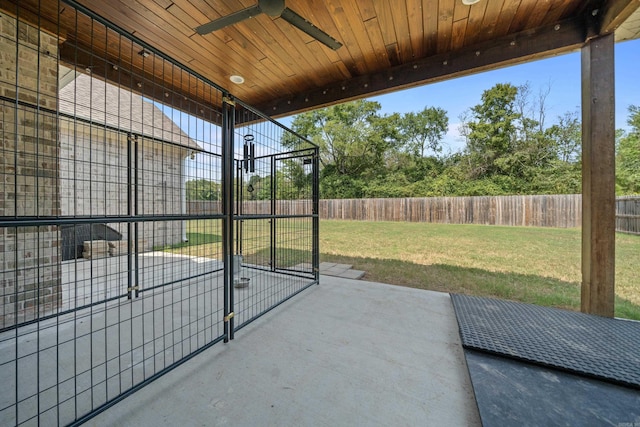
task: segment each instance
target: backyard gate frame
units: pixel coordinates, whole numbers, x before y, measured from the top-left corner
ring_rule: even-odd
[[[20,255],[18,249],[20,239],[27,240],[26,234],[21,237],[21,230],[35,230],[33,236],[37,248],[41,247],[41,230],[53,230],[61,240],[60,230],[62,226],[88,226],[91,231],[94,224],[112,224],[124,226],[127,234],[126,255],[126,291],[110,295],[105,292],[105,298],[93,298],[94,260],[89,260],[89,303],[79,304],[77,299],[78,291],[74,290],[76,297],[63,302],[62,285],[59,281],[59,295],[54,292],[46,309],[40,299],[40,279],[35,279],[36,297],[34,310],[29,316],[25,315],[20,320],[17,309],[11,313],[17,317],[12,322],[5,323],[3,310],[0,328],[0,346],[8,351],[0,355],[0,369],[8,375],[4,384],[14,384],[14,391],[6,387],[0,400],[0,419],[18,425],[35,421],[39,423],[79,425],[87,421],[166,373],[219,342],[233,340],[235,332],[304,290],[319,282],[319,164],[318,147],[299,135],[246,104],[234,98],[229,92],[158,51],[143,41],[98,16],[72,0],[64,0],[66,14],[75,14],[76,21],[82,20],[96,26],[103,26],[106,35],[115,35],[117,42],[124,46],[131,46],[131,54],[141,47],[141,52],[161,58],[174,73],[183,73],[189,81],[194,80],[208,90],[213,99],[218,99],[218,105],[201,105],[200,118],[206,115],[210,119],[209,124],[219,123],[222,139],[220,154],[202,147],[187,146],[193,156],[205,155],[211,157],[209,165],[218,165],[222,194],[222,207],[205,212],[159,213],[154,212],[148,213],[139,209],[144,198],[144,188],[140,183],[144,169],[140,164],[145,145],[150,138],[149,134],[104,123],[96,124],[91,115],[88,119],[78,115],[66,113],[37,102],[39,98],[40,70],[37,77],[36,102],[21,98],[21,73],[18,64],[15,70],[15,99],[0,93],[0,102],[7,111],[14,111],[13,157],[13,173],[14,205],[12,211],[0,211],[0,237],[13,235],[15,245],[13,269],[6,269],[0,262],[0,270],[3,280],[16,276],[15,286],[11,294],[2,293],[2,305],[8,301],[16,307],[20,297],[24,297],[28,291],[18,289],[18,278],[22,273],[19,267]],[[19,161],[18,151],[24,137],[19,129],[18,116],[24,113],[34,117],[36,127],[44,117],[57,122],[56,136],[58,147],[56,155],[43,155],[36,149],[34,156],[37,165],[32,173],[38,188],[39,162],[43,159],[58,162],[58,175],[54,179],[57,189],[43,188],[39,191],[60,192],[60,161],[64,160],[60,152],[60,123],[65,122],[75,129],[86,125],[91,134],[95,125],[103,132],[113,132],[126,135],[126,187],[126,214],[107,214],[108,201],[105,195],[105,209],[103,213],[84,215],[65,215],[61,213],[42,214],[38,209],[38,200],[36,196],[34,214],[26,214],[18,210],[18,182],[22,177],[18,167]],[[309,205],[307,212],[301,215],[278,213],[276,194],[276,168],[271,168],[271,212],[264,214],[243,212],[243,192],[238,190],[246,178],[242,173],[243,159],[236,158],[235,135],[252,126],[258,126],[260,130],[269,129],[270,141],[264,145],[272,151],[261,156],[272,159],[272,164],[276,164],[278,159],[305,159],[303,163],[310,166],[308,189],[312,194],[303,202]],[[171,269],[168,279],[163,275],[158,279],[152,274],[152,286],[142,286],[143,276],[150,274],[146,267],[146,259],[142,254],[141,237],[146,226],[152,227],[161,222],[188,221],[218,221],[222,223],[222,267],[209,263],[210,267],[193,270],[189,267],[186,276],[172,277],[171,274],[180,274]],[[294,242],[297,231],[287,230],[287,221],[304,221],[301,233],[305,234],[301,244],[308,249],[300,250],[304,266],[298,269],[278,268],[275,248],[271,248],[271,267],[248,264],[242,267],[250,270],[257,287],[261,285],[261,292],[273,291],[274,295],[258,300],[250,292],[234,289],[234,256],[243,249],[242,224],[246,221],[264,221],[271,221],[270,242],[274,246],[278,241],[278,222],[282,222],[282,229],[289,232],[293,245],[289,248],[292,254],[301,242]],[[42,57],[53,58],[58,68],[60,55],[42,51],[40,38],[42,33],[39,29],[24,22],[20,15],[20,9],[16,8],[10,15],[16,21],[15,46],[16,56],[21,49],[29,49],[35,56],[40,67]],[[211,292],[210,313],[206,313],[207,302],[203,303],[204,318],[198,317],[195,323],[180,324],[178,329],[172,329],[164,335],[164,324],[167,320],[167,307],[171,313],[171,322],[174,322],[173,312],[176,308],[173,300],[165,306],[165,296],[170,294],[174,299],[176,289],[180,289],[178,306],[181,310],[187,300],[190,314],[192,300],[195,304],[196,316],[200,316],[200,296],[207,292],[207,283],[212,287],[208,288]],[[112,66],[111,74],[120,68],[115,74],[125,82],[127,63],[109,64],[105,58],[97,58],[93,52],[78,52],[75,57],[84,56],[91,58],[91,64],[75,64],[77,76],[85,72],[77,70],[86,65],[88,75],[96,74],[97,63]],[[130,348],[118,353],[113,357],[108,354],[108,343],[109,329],[117,331],[118,341],[122,339],[121,333],[130,334]],[[178,341],[168,344],[174,355],[166,359],[164,343],[160,346],[162,354],[156,352],[155,315],[161,316],[163,334],[160,338],[165,341],[168,333],[174,341],[174,334],[179,334]],[[70,344],[73,348],[73,374],[61,384],[62,357]],[[149,359],[146,355],[149,342],[147,342],[145,320],[149,312],[145,312],[145,301],[152,306],[153,323],[151,322],[153,351]],[[78,371],[80,341],[88,337],[89,369]],[[26,32],[38,31],[36,47],[24,48],[18,34],[19,27]],[[130,78],[128,85],[119,83],[118,88],[129,89],[132,93],[136,92],[162,103],[163,99],[155,99],[152,94],[145,93],[143,86],[138,83],[138,88],[134,87],[134,80]],[[57,255],[52,256],[51,267],[60,280],[62,273],[61,253],[64,249],[58,246]],[[109,391],[110,381],[116,377],[109,375],[109,365],[112,361],[118,365],[117,375],[119,384],[115,394]],[[153,144],[157,141],[168,150],[183,150],[185,146],[168,140],[156,140],[155,134],[151,138]],[[279,139],[285,134],[292,138],[299,147],[283,151]],[[48,376],[52,368],[43,361],[55,353],[55,385]],[[100,346],[98,334],[104,337],[104,360],[93,352]],[[171,88],[162,88],[164,95],[172,99],[180,95]],[[117,324],[109,324],[108,318],[113,309],[117,312],[118,320]],[[195,287],[195,299],[192,295],[192,284],[196,280],[196,287],[202,282],[205,289],[202,293]],[[74,268],[75,288],[79,286],[77,261],[73,261]],[[121,325],[121,312],[125,312],[124,322],[130,326],[129,333]],[[138,332],[141,336],[141,344],[134,348],[134,336]],[[45,269],[38,257],[34,268],[39,272]],[[73,396],[69,397],[63,388],[72,383]],[[74,330],[71,339],[61,338],[69,329]],[[159,295],[163,299],[159,311],[154,304]],[[142,376],[136,379],[134,369],[142,367]],[[6,147],[2,145],[0,152],[5,158],[9,152]],[[4,113],[0,117],[0,123],[10,124]],[[104,273],[104,282],[117,279]],[[129,370],[131,379],[123,382],[122,378]],[[215,288],[218,278],[222,272],[222,285]],[[200,329],[201,323],[211,329],[210,333]],[[9,135],[8,126],[3,126],[2,135]],[[134,316],[134,312],[141,303],[141,314]],[[139,350],[143,355],[137,361],[134,353]],[[87,404],[80,395],[91,395]],[[0,176],[9,178],[9,173],[2,171]],[[183,295],[183,288],[188,288],[186,300]],[[183,169],[181,174],[183,182],[187,174]],[[152,267],[165,266],[152,261]],[[213,299],[216,299],[217,310],[213,309]],[[125,368],[126,360],[131,364],[130,368]],[[103,327],[96,319],[103,318]],[[94,357],[101,360],[94,366]],[[181,338],[186,328],[187,338]],[[0,10],[0,17],[8,12]],[[108,169],[106,161],[101,167]],[[7,83],[0,80],[0,87]],[[94,331],[94,322],[99,326]],[[151,367],[146,371],[149,360]],[[162,191],[166,191],[166,181]],[[280,276],[286,278],[278,282]],[[130,317],[125,317],[128,309]],[[122,345],[118,342],[118,352]],[[156,82],[143,82],[152,85]],[[73,188],[77,191],[76,181]],[[198,112],[191,112],[195,117]],[[192,334],[193,327],[197,333]],[[63,409],[64,404],[70,408]],[[49,385],[43,386],[44,381]]]

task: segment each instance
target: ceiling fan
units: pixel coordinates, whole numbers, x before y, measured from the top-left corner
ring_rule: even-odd
[[[271,17],[280,17],[289,23],[333,50],[339,49],[342,44],[289,8],[285,7],[285,0],[258,0],[258,4],[254,6],[235,12],[200,26],[195,29],[198,34],[204,35],[253,17],[263,13]]]

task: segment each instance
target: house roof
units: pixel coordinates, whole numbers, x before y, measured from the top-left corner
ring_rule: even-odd
[[[168,142],[190,148],[201,149],[197,143],[181,130],[179,126],[165,114],[157,106],[125,88],[120,88],[112,84],[84,74],[78,74],[61,88],[59,94],[59,109],[61,113],[75,116],[99,124],[115,128],[123,132],[129,132],[164,142]],[[62,79],[61,86],[66,81]]]

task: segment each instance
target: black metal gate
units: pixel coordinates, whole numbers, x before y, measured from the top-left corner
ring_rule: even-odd
[[[237,315],[237,330],[312,284],[317,283],[319,278],[318,193],[318,148],[286,128],[269,120],[262,114],[239,102],[238,121],[249,124],[236,127],[235,138],[242,142],[242,157],[236,161],[236,197],[234,221],[236,229],[235,261],[242,264],[235,266],[234,291],[232,305]]]
[[[0,50],[5,70],[0,75],[0,368],[0,425],[61,425],[80,424],[218,342],[232,340],[235,331],[307,287],[318,282],[318,150],[312,144],[161,53],[71,1],[56,9],[58,14],[16,3],[3,1],[0,12]],[[39,28],[32,18],[45,15],[49,24],[63,19],[75,22],[77,33],[65,33],[63,39]],[[119,45],[119,57],[102,57],[75,44],[76,39],[98,36],[90,45]],[[198,101],[185,96],[184,88],[196,85],[202,90]],[[175,85],[167,88],[156,77],[170,72]]]

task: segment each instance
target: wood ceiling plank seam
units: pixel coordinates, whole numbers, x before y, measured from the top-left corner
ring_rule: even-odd
[[[299,9],[301,14],[307,18],[308,20],[331,36],[341,42],[341,35],[336,23],[334,13],[329,10],[329,6],[324,2],[314,1],[296,3],[296,9]],[[340,48],[336,50],[329,49],[323,46],[319,51],[318,58],[323,62],[324,56],[332,65],[333,69],[332,73],[337,76],[343,76],[343,71],[346,67],[345,62],[353,62],[354,60],[352,56],[348,50]],[[336,65],[340,62],[340,66]]]
[[[563,2],[556,4],[550,8],[546,15],[542,21],[541,25],[546,25],[563,19],[568,17],[566,12],[569,8],[569,7],[573,0],[564,0]]]
[[[298,66],[301,70],[296,74],[305,75],[310,71],[312,72],[319,68],[324,69],[325,73],[329,71],[325,64],[319,60],[316,51],[321,51],[326,47],[322,46],[314,45],[317,41],[296,28],[281,18],[276,18],[274,23],[279,29],[286,40],[290,43],[290,47],[284,49],[289,51],[296,56]]]
[[[316,105],[306,106],[298,98],[288,104],[284,103],[280,100],[271,100],[266,104],[259,104],[258,109],[271,111],[275,105],[274,116],[280,117],[349,100],[385,93],[409,87],[431,83],[500,67],[511,65],[575,50],[583,45],[586,25],[582,17],[563,21],[557,31],[553,25],[524,31],[486,42],[466,47],[456,52],[449,52],[398,66],[392,70],[354,78],[349,84],[349,90],[341,91],[339,85],[332,85],[307,95],[316,100]],[[399,77],[390,82],[386,79],[390,71]],[[370,83],[369,88],[363,88],[361,83],[366,81]],[[481,56],[475,53],[482,52]]]
[[[470,6],[463,4],[460,0],[455,2],[452,31],[451,50],[458,50],[464,46],[469,15],[470,11]]]
[[[139,22],[138,27],[154,35],[154,40],[149,40],[141,39],[152,46],[156,46],[160,45],[164,48],[158,51],[164,51],[178,61],[185,64],[193,58],[201,56],[201,52],[199,52],[186,43],[180,43],[175,37],[167,38],[163,29],[158,27],[156,23],[147,19],[149,10],[142,7],[148,13],[137,15],[141,17],[134,22]],[[130,9],[121,2],[112,1],[108,2],[100,2],[101,9],[95,12],[112,22],[125,22],[135,16],[136,12]],[[217,69],[216,64],[211,62],[211,68]],[[120,8],[111,7],[115,4],[119,5]]]
[[[355,54],[361,50],[354,33],[349,24],[344,10],[341,4],[330,0],[327,3],[331,11],[339,33],[341,34],[343,42],[343,47],[338,50],[345,64],[353,75],[361,75],[366,74],[367,69],[366,64],[353,54]],[[343,56],[346,52],[348,55]]]
[[[280,58],[276,66],[282,74],[288,77],[292,77],[300,73],[301,70],[299,64],[300,59],[291,55],[292,46],[289,40],[284,41],[290,46],[287,50],[273,35],[274,31],[268,31],[261,25],[257,25],[257,18],[252,18],[252,22],[235,24],[237,25],[219,30],[219,31],[237,34],[227,44],[227,46],[235,45],[240,49],[236,52],[241,56],[247,49],[247,45],[262,46],[257,48],[265,53],[264,57],[256,60],[261,60],[265,57],[275,57]],[[276,28],[276,23],[270,24]],[[241,35],[243,42],[239,41]]]
[[[305,17],[316,26],[320,28],[328,34],[340,41],[340,35],[332,14],[327,8],[326,2],[304,2],[296,3],[296,9],[299,9],[300,14]],[[335,63],[342,61],[342,59],[338,52],[343,51],[341,48],[336,51],[331,49],[322,49],[321,54],[322,56],[326,56],[330,62]]]
[[[478,3],[471,6],[470,9],[466,32],[465,33],[465,46],[473,45],[478,43],[479,36],[482,27],[482,23],[487,5],[487,1],[482,1]]]
[[[463,19],[468,19],[470,11],[470,6],[468,5],[463,4],[462,1],[456,1],[455,3],[453,20],[454,22]]]
[[[340,72],[342,76],[342,80],[350,78],[352,75],[348,69],[344,62],[341,61],[339,62],[334,63],[334,65]]]
[[[401,58],[400,51],[399,47],[397,43],[393,43],[389,45],[386,45],[385,47],[387,54],[387,56],[391,65],[392,66],[396,66],[402,64]]]
[[[276,82],[269,85],[260,85],[260,92],[258,93],[268,92],[276,96],[290,93],[291,88],[287,81],[283,79],[278,77],[273,71],[276,67],[271,58],[266,57],[262,60],[256,65],[256,69],[270,76],[272,82]],[[252,81],[248,81],[246,82],[253,83]]]
[[[491,39],[494,35],[495,28],[501,16],[501,14],[504,4],[504,0],[494,0],[487,3],[487,7],[483,18],[482,27],[480,38],[480,41],[485,41]]]
[[[377,61],[376,53],[374,47],[368,34],[363,20],[356,2],[344,2],[343,4],[346,17],[355,36],[362,56],[362,59],[366,65],[367,72],[372,72],[377,70],[382,66]]]
[[[134,54],[135,59],[132,62],[132,73],[139,75],[144,79],[148,81],[148,71],[143,69],[143,66],[141,62],[143,58],[142,56],[138,57]],[[166,52],[172,54],[173,58],[181,62],[186,63],[189,57],[185,58],[181,58],[179,55],[175,55],[173,50],[170,52]],[[210,70],[212,69],[222,71],[214,64],[209,65],[205,70]],[[139,46],[135,48],[134,47],[132,42],[132,51],[135,50],[136,54],[139,50],[143,49]],[[108,7],[110,6],[104,3],[104,7]],[[165,46],[170,45],[169,41]],[[113,21],[113,19],[110,20]]]
[[[357,6],[360,11],[360,14],[364,22],[377,17],[377,14],[373,0],[357,0]]]
[[[421,58],[425,56],[424,47],[424,23],[422,1],[406,0],[405,3],[410,3],[405,5],[408,11],[409,23],[409,30],[413,56],[413,59]]]
[[[552,3],[548,0],[539,0],[529,17],[527,21],[527,28],[535,28],[540,26],[546,14],[551,7]]]
[[[135,92],[138,91],[137,84],[141,83],[143,84],[142,88],[146,91],[154,96],[158,95],[158,99],[164,99],[163,93],[158,92],[158,86],[153,84],[155,72],[154,68],[151,69],[151,73],[149,73],[149,67],[145,67],[142,63],[143,57],[136,54],[143,48],[138,43],[117,32],[127,45],[123,47],[121,41],[119,49],[116,53],[116,57],[121,58],[122,56],[123,50],[130,51],[132,56],[137,58],[129,64],[131,67],[125,79],[129,81],[129,85],[124,85]],[[78,55],[78,52],[84,52],[85,56],[88,55],[87,58],[96,58],[92,53],[84,51],[82,47],[78,48],[71,46],[70,47],[68,42],[66,47],[71,49],[72,53],[68,55],[73,63],[73,59]],[[94,21],[93,19],[81,12],[76,13],[75,9],[71,8],[68,8],[69,11],[73,11],[74,16],[78,15],[85,18],[82,19]],[[115,80],[122,81],[121,74],[123,71],[127,71],[124,63],[123,66],[116,76]],[[65,60],[63,55],[65,46],[62,46],[61,53],[62,60]],[[111,66],[109,66],[107,71],[111,73],[115,73]],[[99,21],[95,21],[100,25],[105,25]],[[178,88],[173,90],[179,91],[182,89]],[[146,87],[150,87],[149,91],[147,91]],[[167,61],[173,63],[172,61]]]
[[[209,52],[217,52],[217,55],[221,57],[220,62],[229,66],[233,69],[240,70],[246,67],[246,60],[243,60],[241,53],[243,51],[244,47],[234,39],[231,38],[225,43],[220,42],[220,39],[212,38],[213,35],[209,34],[205,36],[195,35],[194,38],[196,43],[201,45],[205,43],[210,47]],[[273,72],[280,71],[276,74],[283,75],[291,75],[296,74],[282,62],[278,62],[274,68]],[[199,43],[196,40],[203,36],[203,42]],[[266,58],[266,56],[257,61],[258,62]],[[231,54],[228,52],[234,52]],[[230,55],[227,57],[224,55]]]
[[[219,44],[206,43],[198,43],[199,36],[195,31],[189,37],[190,41],[206,52],[203,56],[207,54],[212,56],[212,62],[230,65],[237,69],[244,64],[245,58],[239,52],[233,51],[229,52],[229,49],[220,49],[220,46],[228,46],[219,38],[216,40],[220,40]],[[199,24],[199,21],[193,16],[200,12],[196,9],[190,11],[184,10],[175,3],[165,10],[178,21],[185,25],[188,28],[193,28]],[[245,52],[249,52],[248,56],[252,56],[256,61],[265,55],[257,48],[253,49],[246,49]],[[233,73],[226,70],[223,75],[227,76]]]
[[[373,3],[380,28],[381,33],[383,40],[385,46],[397,43],[397,37],[395,27],[391,13],[391,7],[388,0],[373,0]]]
[[[326,56],[322,55],[322,52],[329,50],[333,52],[333,50],[329,49],[317,40],[315,40],[307,45],[309,49],[312,53],[313,61],[317,62],[318,66],[322,71],[322,79],[328,81],[333,81],[342,79],[344,76],[340,68],[338,67],[336,62],[332,61]]]
[[[228,86],[228,82],[222,76],[227,77],[235,73],[241,73],[247,78],[251,78],[257,83],[261,85],[266,85],[270,84],[269,78],[262,73],[254,72],[250,75],[246,72],[250,67],[246,66],[247,61],[241,52],[248,52],[250,57],[254,59],[249,61],[255,64],[265,57],[264,51],[267,49],[261,49],[257,47],[252,43],[247,43],[243,46],[236,44],[239,37],[231,38],[227,43],[223,42],[224,39],[214,35],[200,36],[194,31],[193,35],[189,38],[192,42],[206,51],[215,59],[210,60],[218,64],[224,64],[224,67],[219,66],[218,83],[224,87]],[[195,8],[188,11],[182,10],[178,5],[174,4],[166,10],[188,27],[193,28],[201,23],[193,16],[197,14],[204,19],[209,19],[199,9]],[[197,43],[200,37],[206,40],[218,40],[218,43]],[[283,67],[283,72],[292,72],[287,69]],[[253,47],[253,49],[247,49],[247,44]]]
[[[174,4],[172,0],[153,0],[153,2],[154,2],[165,9],[166,9],[172,5],[173,4]]]
[[[391,15],[393,18],[396,31],[396,42],[398,45],[402,62],[405,63],[414,59],[414,55],[412,49],[408,13],[406,6],[406,2],[403,0],[397,0],[393,5],[397,7],[391,7]]]
[[[535,7],[538,0],[522,0],[513,19],[508,32],[511,33],[517,33],[522,31],[527,28],[528,19]]]
[[[273,51],[262,38],[258,37],[249,29],[243,32],[241,27],[231,26],[219,32],[215,32],[204,36],[198,35],[195,31],[191,39],[195,41],[201,37],[209,42],[210,47],[221,53],[215,56],[221,57],[222,63],[227,63],[225,56],[229,54],[227,49],[221,48],[222,44],[214,43],[210,41],[215,38],[219,40],[226,40],[226,46],[236,46],[242,48],[233,50],[234,54],[232,56],[235,58],[233,62],[234,68],[232,72],[227,71],[226,75],[246,72],[245,67],[246,59],[242,53],[248,53],[253,59],[254,63],[264,58],[267,54],[276,55],[282,53]],[[187,2],[193,9],[183,11],[194,20],[188,24],[193,28],[207,22],[208,18],[206,14],[190,2]],[[283,61],[279,67],[280,71],[289,76],[297,73],[289,66],[296,61]],[[235,37],[219,37],[223,33],[233,33]],[[254,73],[254,79],[261,80],[256,72]],[[260,31],[265,34],[264,30]]]
[[[264,14],[255,17],[233,25],[228,26],[213,33],[229,34],[230,37],[246,49],[248,45],[253,45],[261,55],[278,56],[283,64],[279,67],[286,76],[293,76],[301,71],[297,69],[298,65],[298,60],[290,56],[286,49],[282,48],[273,35],[275,25],[270,17]],[[237,7],[237,0],[232,1],[221,1],[220,4],[227,5],[227,8],[233,11],[237,11],[243,9]],[[234,4],[235,8],[229,5]]]
[[[64,17],[60,16],[60,26],[64,28],[68,28],[68,40],[74,42],[77,40],[83,41],[83,46],[88,46],[91,44],[93,20],[85,14],[78,12],[70,8],[67,12]]]
[[[437,50],[438,30],[438,0],[423,0],[423,17],[425,21],[424,28],[424,34],[425,40],[424,44],[425,52],[425,56],[430,56],[436,54]]]
[[[521,2],[521,0],[507,0],[504,4],[502,10],[500,14],[500,18],[495,28],[494,32],[495,36],[501,37],[508,34],[509,29],[514,19]]]
[[[439,18],[438,25],[438,41],[437,52],[440,54],[450,50],[452,37],[453,25],[453,13],[455,0],[440,0],[438,14]]]
[[[452,50],[456,50],[461,49],[464,45],[466,31],[467,25],[467,19],[460,19],[453,22],[452,29],[452,35],[451,46]]]
[[[190,38],[196,32],[176,16],[174,17],[185,26],[181,28],[171,25],[170,27],[189,38],[191,45],[186,49],[174,44],[175,37],[165,37],[164,34],[171,35],[166,31],[167,27],[166,22],[173,22],[167,18],[174,16],[172,12],[164,9],[157,5],[152,9],[146,9],[142,4],[140,9],[136,9],[144,13],[139,15],[151,22],[158,30],[151,30],[157,40],[152,41],[146,40],[152,47],[158,40],[162,40],[166,43],[161,43],[162,49],[158,50],[166,50],[167,45],[176,47],[166,52],[183,64],[188,64],[193,58],[206,56],[209,60],[206,70],[210,71],[212,69],[224,72],[217,63],[238,63],[234,58],[221,58],[213,52],[202,45],[197,43]],[[217,83],[223,87],[227,86],[226,82],[218,80]],[[189,57],[185,58],[183,53],[187,50],[191,51]],[[205,50],[210,56],[203,54],[202,50]],[[107,7],[110,2],[105,2],[104,6]],[[166,16],[159,16],[158,13]]]
[[[581,2],[577,1],[571,1],[567,6],[564,13],[567,18],[575,15],[579,13]]]
[[[387,67],[391,65],[389,59],[386,48],[385,47],[380,25],[377,17],[374,17],[364,22],[364,23],[372,45],[375,46],[380,46],[380,48],[376,48],[374,52],[375,54],[377,63],[383,67]]]

